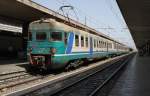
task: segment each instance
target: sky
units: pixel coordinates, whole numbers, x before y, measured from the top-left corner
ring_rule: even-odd
[[[128,29],[127,25],[124,20],[119,8],[116,2],[116,0],[32,0],[48,8],[58,12],[61,14],[66,14],[64,15],[68,14],[69,17],[76,20],[93,28],[104,34],[105,34],[111,37],[120,42],[125,44],[130,47],[135,48],[135,45],[133,40]],[[60,10],[60,7],[65,5],[69,5],[73,6],[73,10],[72,10],[68,8],[64,8],[64,13]]]

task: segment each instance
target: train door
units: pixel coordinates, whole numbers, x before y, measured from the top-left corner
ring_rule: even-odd
[[[72,32],[70,32],[68,36],[68,40],[66,41],[67,43],[66,50],[66,54],[70,54],[72,51],[73,44],[74,40],[74,35],[76,35]]]

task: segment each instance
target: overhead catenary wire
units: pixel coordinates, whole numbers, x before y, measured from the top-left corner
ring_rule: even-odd
[[[117,29],[111,26],[110,25],[103,22],[99,20],[98,20],[95,18],[82,11],[80,8],[76,7],[73,8],[75,9],[71,11],[74,13],[72,16],[71,12],[68,12],[69,18],[71,17],[71,18],[75,17],[77,20],[78,21],[83,23],[84,24],[86,25],[84,26],[89,26],[96,30],[97,30],[111,37],[112,36],[116,36],[112,34],[115,33],[116,33]],[[68,5],[72,6],[72,4],[66,0],[55,0],[63,6]],[[118,21],[118,15],[112,11],[114,10],[114,9],[112,5],[108,7],[111,8],[112,13],[113,13]],[[80,18],[78,18],[78,15],[79,13],[81,18],[81,15],[84,15],[82,19]]]
[[[91,16],[89,16],[87,13],[83,12],[82,10],[76,7],[74,9],[73,11],[74,11],[74,14],[76,15],[76,18],[78,18],[77,20],[79,20],[78,16],[77,16],[77,14],[82,13],[79,15],[84,14],[84,18],[83,21],[84,21],[84,24],[86,22],[86,25],[88,25],[88,22],[92,25],[92,24],[95,24],[95,26],[97,26],[98,28],[101,28],[101,25],[103,25],[104,27],[102,27],[103,28],[105,27],[106,29],[109,29],[110,27],[109,25],[106,25],[105,23],[99,21],[99,20],[96,19],[97,19]],[[65,0],[56,0],[59,3],[63,5],[69,5],[72,6],[72,4],[69,2]],[[71,14],[69,14],[71,16]],[[77,12],[79,12],[77,13]],[[81,18],[80,19],[81,20]],[[85,18],[87,18],[85,19]],[[102,24],[100,25],[100,24]],[[86,21],[85,21],[86,20]],[[99,21],[99,22],[98,22]],[[100,22],[100,23],[99,23]]]
[[[121,25],[125,25],[125,27],[120,28],[122,29],[127,28],[128,29],[126,22],[125,22],[120,10],[119,9],[118,4],[117,6],[116,0],[111,0],[107,1],[109,0],[104,0],[107,4],[112,13],[112,15],[113,13],[115,17],[119,24],[122,23]],[[114,9],[114,5],[115,3],[116,7],[118,7],[116,11],[115,7]],[[120,15],[118,13],[119,11]]]
[[[118,21],[119,25],[123,25],[120,29],[119,27],[115,28],[101,21],[96,19],[96,18],[93,17],[88,15],[88,14],[84,12],[80,9],[77,7],[75,7],[76,12],[81,13],[85,15],[84,18],[84,24],[88,25],[88,23],[92,24],[94,23],[97,27],[99,29],[105,29],[106,32],[107,30],[108,34],[106,35],[116,36],[116,31],[119,30],[123,30],[128,32],[129,35],[130,33],[130,36],[129,37],[132,37],[128,39],[132,39],[133,40],[132,36],[131,36],[130,31],[126,23],[127,22],[125,22],[120,10],[116,1],[117,0],[104,0],[110,9],[117,21]],[[66,3],[67,4],[73,5],[66,0],[60,0],[58,1],[62,1]],[[124,42],[124,40],[120,40],[118,41]],[[117,9],[115,7],[116,5]],[[102,24],[103,26],[103,27],[101,26]],[[108,32],[110,31],[111,31],[113,32]],[[118,14],[119,13],[121,14]]]

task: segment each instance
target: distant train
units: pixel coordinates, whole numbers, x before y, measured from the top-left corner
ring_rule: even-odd
[[[130,49],[126,46],[116,41],[105,36],[103,36],[97,33],[98,32],[92,33],[90,32],[85,30],[85,31],[56,21],[51,19],[45,19],[47,20],[42,20],[36,21],[31,23],[29,27],[29,37],[27,50],[28,52],[28,58],[29,60],[31,65],[35,67],[47,69],[59,69],[64,68],[68,69],[72,67],[76,67],[83,63],[85,61],[101,58],[108,57],[110,57],[123,54],[128,53]]]

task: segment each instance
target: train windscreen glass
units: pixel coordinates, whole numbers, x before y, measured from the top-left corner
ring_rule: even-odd
[[[51,32],[51,41],[62,41],[62,32]]]
[[[41,40],[39,41],[43,40],[42,41],[47,39],[46,33],[44,32],[37,32],[36,35],[36,40]]]

